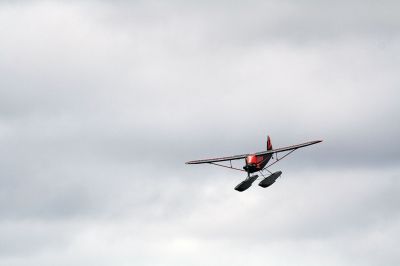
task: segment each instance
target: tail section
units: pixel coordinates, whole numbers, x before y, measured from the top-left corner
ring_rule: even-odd
[[[273,149],[270,137],[269,135],[267,138],[267,150],[272,150]]]

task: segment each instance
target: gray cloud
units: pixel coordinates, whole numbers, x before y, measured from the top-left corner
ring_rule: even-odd
[[[0,248],[0,262],[9,265],[81,265],[89,263],[99,265],[131,264],[148,265],[223,265],[264,264],[266,257],[272,264],[313,265],[321,261],[334,265],[398,265],[399,257],[393,248],[399,232],[398,195],[399,132],[398,115],[399,22],[395,2],[269,2],[229,3],[224,1],[199,3],[176,1],[165,3],[156,2],[94,1],[84,3],[32,1],[2,4],[0,10],[0,178],[0,236],[4,241]],[[324,143],[297,151],[273,169],[283,169],[284,174],[277,184],[266,190],[254,187],[247,193],[235,193],[233,187],[241,181],[242,174],[204,166],[187,166],[182,163],[191,159],[256,151],[264,148],[267,133],[271,135],[275,147],[321,138]]]

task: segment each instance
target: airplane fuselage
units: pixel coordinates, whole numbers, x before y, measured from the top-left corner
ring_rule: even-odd
[[[267,154],[265,155],[251,155],[247,156],[246,160],[246,164],[243,168],[244,170],[250,174],[251,173],[257,172],[263,169],[267,164],[271,158],[272,156],[272,154]]]

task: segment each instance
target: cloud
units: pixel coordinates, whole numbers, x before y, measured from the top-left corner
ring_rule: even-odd
[[[314,264],[321,259],[335,265],[376,265],[378,261],[393,266],[399,259],[393,245],[400,228],[397,206],[399,147],[398,102],[398,39],[396,3],[378,4],[353,1],[344,3],[297,2],[201,3],[175,1],[167,3],[153,2],[50,2],[32,1],[2,4],[0,14],[0,93],[0,211],[1,235],[7,245],[0,246],[0,262],[9,265],[115,264],[164,265],[237,265],[250,262],[253,266],[265,263],[265,259],[276,264]],[[319,138],[325,142],[299,151],[273,168],[283,170],[284,174],[274,186],[264,190],[255,185],[247,193],[237,193],[232,189],[244,176],[205,166],[188,166],[183,163],[191,159],[264,150],[267,133],[271,135],[274,148]]]

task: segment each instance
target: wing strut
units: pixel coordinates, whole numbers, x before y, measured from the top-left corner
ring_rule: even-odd
[[[245,170],[233,167],[232,164],[231,159],[230,161],[230,166],[228,166],[221,164],[212,162],[208,163],[210,164],[226,168],[235,170],[245,172]]]
[[[289,155],[296,150],[298,149],[296,148],[292,150],[283,156],[284,157],[278,158],[278,151],[276,154],[276,160],[272,163],[266,166],[264,169],[268,168],[279,161],[283,159],[287,156]]]

